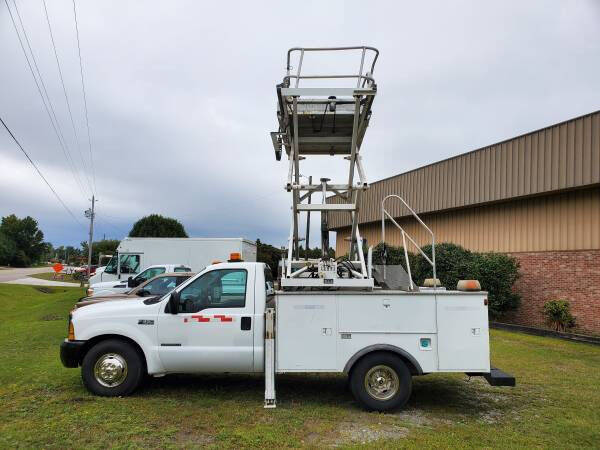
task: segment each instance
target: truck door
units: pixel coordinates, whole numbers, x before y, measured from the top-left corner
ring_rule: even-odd
[[[160,359],[168,372],[253,372],[253,328],[252,318],[254,311],[254,274],[242,268],[213,269],[178,290],[179,296],[178,314],[172,314],[167,311],[161,311],[158,318],[158,340]]]

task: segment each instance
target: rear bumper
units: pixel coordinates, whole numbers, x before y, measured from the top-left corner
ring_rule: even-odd
[[[68,368],[75,368],[79,366],[81,360],[82,352],[84,346],[87,341],[72,341],[64,340],[60,346],[60,358],[63,365]]]
[[[489,373],[467,373],[468,376],[480,376],[484,377],[489,384],[493,386],[507,386],[512,387],[516,386],[516,380],[514,376],[492,366]]]

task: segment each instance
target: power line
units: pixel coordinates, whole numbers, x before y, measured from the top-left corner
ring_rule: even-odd
[[[91,137],[88,116],[88,111],[86,94],[83,71],[82,62],[80,40],[79,35],[79,31],[76,8],[75,0],[73,0],[73,8],[77,41],[79,59],[80,71],[84,105],[86,125],[87,130],[88,142],[90,156],[90,160],[92,176],[94,187],[94,191],[97,192],[95,172],[92,150]]]
[[[56,116],[55,111],[49,96],[35,57],[31,47],[29,39],[17,6],[15,0],[13,2],[27,45],[28,46],[35,69],[39,78],[39,82],[35,75],[31,62],[24,46],[15,21],[7,1],[5,0],[6,5],[16,34],[31,74],[33,78],[47,114],[60,145],[76,183],[80,189],[85,198],[86,194],[76,169],[65,139]],[[45,94],[42,94],[42,89]]]
[[[64,81],[57,51],[54,39],[51,25],[47,9],[46,0],[42,0],[44,8],[46,18],[50,34],[52,44],[57,65],[59,75],[61,82],[66,103],[75,138],[76,145],[82,162],[82,166],[84,169],[84,173],[91,191],[94,192],[89,177],[87,173],[87,169],[81,150],[77,133],[67,92]]]
[[[83,227],[82,223],[77,219],[58,194],[48,181],[34,162],[29,155],[25,150],[1,117],[0,116],[0,121],[6,130],[17,145],[47,185],[65,209],[73,219],[78,224]]]

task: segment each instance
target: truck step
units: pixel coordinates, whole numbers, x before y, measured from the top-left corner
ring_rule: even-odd
[[[516,386],[516,381],[515,377],[505,372],[500,369],[492,367],[489,373],[483,374],[483,377],[487,380],[490,385],[495,386],[508,386],[512,387]]]

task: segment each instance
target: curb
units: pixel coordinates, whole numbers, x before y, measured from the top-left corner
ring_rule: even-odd
[[[600,345],[600,337],[589,336],[580,334],[568,333],[519,325],[496,322],[490,322],[490,328],[521,332],[527,334],[548,337],[552,337],[567,340],[592,344],[596,345]]]

